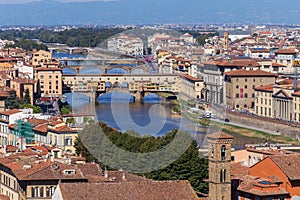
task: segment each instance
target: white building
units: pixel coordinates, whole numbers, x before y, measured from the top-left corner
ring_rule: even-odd
[[[25,65],[24,64],[22,61],[18,61],[15,65],[14,68],[18,69],[19,73],[21,73],[25,76],[30,79],[33,79],[34,77],[34,70],[33,66],[29,66]]]
[[[143,56],[144,46],[142,39],[141,39],[137,37],[129,36],[122,34],[121,34],[116,37],[109,38],[107,42],[108,44],[108,50],[111,51],[118,52],[130,55],[137,56]]]

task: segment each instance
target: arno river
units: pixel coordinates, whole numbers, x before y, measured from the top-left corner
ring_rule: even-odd
[[[89,103],[87,96],[80,94],[65,94],[69,103],[72,107],[73,112],[78,113],[94,113],[96,120],[103,121],[109,125],[123,132],[127,130],[134,130],[142,135],[146,135],[161,136],[176,128],[188,131],[196,138],[198,139],[200,145],[206,134],[203,130],[199,130],[197,124],[187,119],[175,117],[171,116],[171,105],[164,101],[154,94],[150,94],[149,96],[145,97],[144,102],[133,102],[131,95],[124,93],[115,93],[102,94],[99,98],[98,103]],[[240,147],[245,144],[262,142],[264,140],[261,140],[239,136],[235,136],[233,147]],[[93,69],[88,69],[87,73],[93,73]],[[66,74],[70,72],[62,71]],[[64,56],[68,54],[60,54]]]

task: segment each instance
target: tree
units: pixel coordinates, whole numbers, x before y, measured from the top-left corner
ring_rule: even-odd
[[[33,113],[42,113],[42,108],[38,106],[35,106],[31,104],[20,104],[19,107],[19,109],[30,108],[34,109],[33,110]]]
[[[80,137],[76,137],[75,141],[74,142],[74,146],[76,150],[75,151],[78,156],[80,155],[85,158],[86,158],[87,163],[88,162],[97,162],[97,158],[96,160],[95,157],[91,154],[90,153],[86,148],[81,141]]]
[[[66,120],[66,124],[75,124],[75,122],[76,122],[74,118],[73,117],[71,118],[67,118]]]
[[[63,105],[61,109],[61,114],[64,114],[62,115],[67,114],[71,113],[71,109],[69,105]]]
[[[8,96],[7,99],[5,101],[5,108],[8,109],[13,109],[18,108],[21,103],[21,100],[16,96],[16,92],[15,91],[11,91],[10,94],[9,98]]]
[[[29,89],[27,89],[26,88],[25,93],[23,100],[25,104],[30,104],[31,102],[30,94],[29,93]]]
[[[132,130],[122,133],[110,127],[101,121],[98,125],[96,124],[88,125],[83,129],[79,135],[81,138],[76,138],[74,147],[75,147],[77,155],[81,154],[89,161],[93,161],[98,159],[93,157],[83,144],[89,145],[88,148],[94,153],[101,146],[101,151],[106,157],[116,152],[109,152],[99,144],[103,142],[101,137],[98,137],[99,127],[101,129],[109,140],[118,147],[128,151],[142,153],[153,152],[164,147],[172,141],[177,134],[186,134],[191,137],[188,132],[178,132],[178,130],[173,130],[161,137],[146,136],[142,136]],[[155,180],[189,180],[193,188],[197,191],[207,193],[208,189],[207,183],[204,182],[204,179],[208,178],[208,161],[200,155],[197,146],[197,142],[194,140],[188,148],[176,161],[162,169],[137,175],[145,176]],[[120,157],[120,161],[122,162],[123,166],[132,165],[132,163],[124,157]],[[156,165],[157,163],[148,162],[149,165]],[[101,153],[100,152],[98,160],[102,160]]]

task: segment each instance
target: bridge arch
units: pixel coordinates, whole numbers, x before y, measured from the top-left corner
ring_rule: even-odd
[[[122,82],[121,85],[122,88],[127,88],[128,90],[129,86],[129,83],[127,82]]]
[[[79,74],[103,74],[103,72],[100,68],[94,67],[87,67],[79,69]]]
[[[84,104],[90,101],[90,96],[88,94],[79,92],[71,92],[69,93],[65,93],[64,96],[65,96],[67,101],[69,104],[69,105],[73,106],[77,106],[83,104]]]
[[[144,66],[138,66],[130,68],[130,74],[143,74],[148,73],[148,69]]]
[[[99,96],[99,100],[100,102],[103,101],[126,101],[133,102],[135,100],[135,96],[132,94],[128,92],[112,91],[109,92],[100,94]]]
[[[121,88],[121,83],[117,81],[113,83],[112,86],[114,88]]]
[[[111,88],[113,85],[110,81],[106,81],[108,82],[105,82],[105,88]]]
[[[109,66],[106,68],[105,69],[104,73],[106,74],[110,73],[109,72],[113,74],[114,72],[114,71],[119,74],[129,74],[129,70],[125,67],[119,66]],[[120,70],[122,71],[117,71]]]

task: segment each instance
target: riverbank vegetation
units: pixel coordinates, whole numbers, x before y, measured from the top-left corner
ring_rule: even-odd
[[[206,126],[210,126],[211,128],[215,128],[221,130],[226,133],[239,135],[247,137],[262,138],[266,140],[264,141],[275,143],[287,143],[292,144],[299,145],[300,143],[298,140],[282,135],[275,135],[271,134],[261,131],[251,129],[237,126],[229,124],[213,121],[207,118],[203,118],[199,120],[197,119],[201,125]]]
[[[79,28],[77,29],[70,29],[58,32],[54,32],[54,31],[46,29],[26,30],[10,30],[0,31],[0,38],[14,41],[18,44],[26,45],[23,47],[30,47],[29,43],[36,45],[36,43],[32,43],[33,40],[37,40],[44,43],[57,43],[66,44],[71,47],[96,47],[108,38],[112,36],[122,32],[129,29],[117,28]],[[35,48],[39,48],[38,46]]]
[[[95,124],[85,127],[76,140],[74,146],[78,155],[80,154],[85,157],[89,161],[102,161],[101,156],[94,157],[95,153],[91,148],[99,148],[103,142],[98,134],[100,129],[101,129],[107,138],[118,147],[129,152],[142,153],[154,152],[168,145],[174,138],[176,134],[182,134],[185,136],[192,137],[188,134],[190,133],[174,130],[165,135],[160,137],[146,136],[142,136],[132,130],[122,133],[112,128],[101,122],[99,124]],[[192,142],[186,151],[174,162],[168,166],[166,166],[161,169],[155,171],[139,174],[137,174],[151,179],[158,180],[189,180],[193,188],[197,191],[207,193],[208,190],[207,185],[204,181],[208,175],[208,170],[207,172],[208,164],[207,159],[203,158],[199,153],[197,146],[197,142],[190,138]],[[121,157],[117,160],[123,162],[124,166],[135,165],[126,158]],[[152,163],[148,159],[147,164],[154,165],[157,163]],[[102,168],[108,168],[111,166],[104,166],[102,163]],[[88,149],[86,148],[84,144],[89,144]],[[113,156],[120,156],[116,152]],[[106,151],[106,149],[101,149],[102,152]],[[94,152],[93,156],[90,152]],[[112,153],[110,152],[104,152],[107,153]]]

